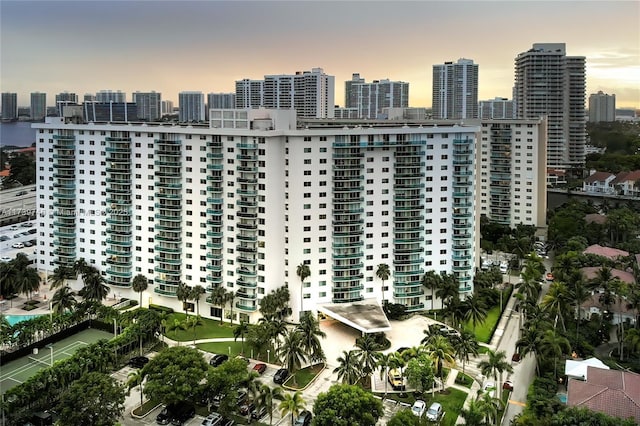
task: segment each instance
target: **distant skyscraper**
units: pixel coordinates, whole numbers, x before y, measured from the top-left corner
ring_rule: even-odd
[[[137,108],[137,113],[138,119],[148,121],[155,121],[160,119],[161,115],[161,94],[154,91],[150,92],[134,92],[132,96]]]
[[[2,103],[1,107],[2,111],[2,120],[14,120],[18,118],[17,93],[10,93],[6,92],[1,94],[1,99]]]
[[[209,93],[207,96],[207,109],[232,109],[236,108],[236,93]]]
[[[32,120],[42,120],[46,115],[46,93],[37,92],[33,92],[30,96],[31,103],[30,104],[30,116]]]
[[[449,62],[433,66],[433,100],[432,106],[434,119],[455,119],[478,118],[478,65],[474,64],[473,60],[465,59],[459,59],[457,63]]]
[[[511,119],[515,118],[515,113],[513,103],[513,101],[506,98],[495,97],[494,99],[481,101],[479,103],[479,110],[478,114],[480,119]]]
[[[409,83],[399,81],[381,80],[375,80],[370,83],[366,83],[364,79],[358,74],[353,74],[352,80],[345,82],[345,100],[349,102],[348,108],[358,108],[358,118],[369,119],[376,119],[381,115],[384,108],[404,108],[408,107],[409,90]]]
[[[168,100],[164,100],[166,101],[161,101],[161,111],[162,115],[166,115],[173,114],[173,108],[174,110],[173,102]]]
[[[95,95],[95,101],[100,103],[111,102],[117,102],[122,103],[126,102],[126,93],[119,91],[106,90],[102,90]]]
[[[256,108],[261,107],[277,109],[285,109],[294,108],[299,118],[334,118],[335,77],[325,74],[322,68],[314,68],[310,71],[298,72],[293,75],[266,75],[264,81],[244,79],[236,82],[236,108]]]
[[[551,167],[570,167],[584,164],[586,135],[585,110],[585,58],[567,56],[565,43],[542,43],[533,45],[532,49],[519,54],[515,60],[515,76],[514,99],[517,118],[535,119],[543,115],[547,115],[547,165]]]
[[[606,94],[600,91],[598,93],[589,95],[589,121],[593,123],[604,122],[611,122],[615,121],[615,94],[611,95]]]
[[[78,104],[78,96],[74,93],[64,92],[56,95],[55,99],[56,103],[56,107],[58,116],[62,116],[62,107],[65,105],[74,105]]]
[[[204,94],[201,92],[189,91],[179,92],[179,122],[197,122],[204,121],[205,117]]]

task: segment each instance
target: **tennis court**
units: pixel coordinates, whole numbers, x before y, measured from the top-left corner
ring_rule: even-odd
[[[50,367],[52,358],[54,362],[68,358],[72,356],[78,348],[94,343],[102,339],[111,339],[114,334],[103,331],[94,329],[87,329],[82,331],[55,343],[39,349],[38,353],[29,355],[8,363],[2,366],[0,377],[0,388],[3,394],[9,389],[22,383],[42,369]]]

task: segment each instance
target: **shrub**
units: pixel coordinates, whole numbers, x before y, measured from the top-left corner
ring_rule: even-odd
[[[154,310],[160,312],[164,312],[168,314],[170,314],[174,312],[175,311],[171,308],[159,305],[151,304],[149,305],[149,309]]]

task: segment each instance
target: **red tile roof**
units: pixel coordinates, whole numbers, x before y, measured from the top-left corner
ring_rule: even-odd
[[[588,183],[601,182],[605,182],[608,178],[616,176],[612,174],[607,172],[595,172],[585,179],[584,182]]]
[[[601,369],[593,367],[588,367],[587,372],[588,381],[584,381],[572,379],[568,381],[567,405],[572,406],[585,407],[591,410],[604,413],[608,415],[624,419],[633,418],[636,422],[640,422],[640,375],[625,371]]]
[[[588,253],[594,254],[612,259],[619,257],[624,257],[629,256],[629,252],[609,247],[605,247],[595,244],[586,248],[583,252],[585,254],[590,254]]]

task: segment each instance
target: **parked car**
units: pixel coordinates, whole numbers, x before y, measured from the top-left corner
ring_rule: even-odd
[[[13,245],[12,243],[12,248],[16,249],[20,249],[24,248],[24,244],[22,243],[14,243]]]
[[[222,415],[216,412],[212,412],[205,418],[201,424],[203,426],[220,426],[222,423],[224,419],[223,419]]]
[[[146,357],[142,356],[138,356],[131,358],[128,363],[129,366],[136,368],[143,368],[149,361],[150,360]]]
[[[312,418],[312,414],[311,412],[307,410],[303,410],[298,416],[295,421],[294,425],[297,426],[309,426],[311,423]]]
[[[267,413],[267,407],[265,406],[260,406],[262,407],[255,408],[251,413],[251,418],[255,420],[258,420],[264,417]]]
[[[401,375],[399,370],[397,369],[393,369],[388,372],[388,381],[391,385],[394,391],[395,390],[404,390],[405,387],[403,382],[402,375]]]
[[[281,368],[274,374],[273,381],[277,384],[283,384],[286,379],[287,379],[289,375],[289,371],[285,368]]]
[[[503,389],[506,390],[513,391],[513,382],[510,380],[506,380],[503,385]]]
[[[440,403],[434,402],[434,404],[433,402],[427,411],[426,416],[426,417],[429,421],[436,422],[440,420],[443,415],[443,411],[442,406]]]
[[[261,375],[266,371],[267,367],[267,365],[263,363],[258,363],[251,369]]]
[[[220,365],[224,362],[228,360],[228,355],[224,354],[216,354],[211,358],[210,362],[210,366],[216,367]]]
[[[411,409],[412,413],[418,417],[422,417],[426,409],[426,402],[422,400],[416,400],[412,406]]]

